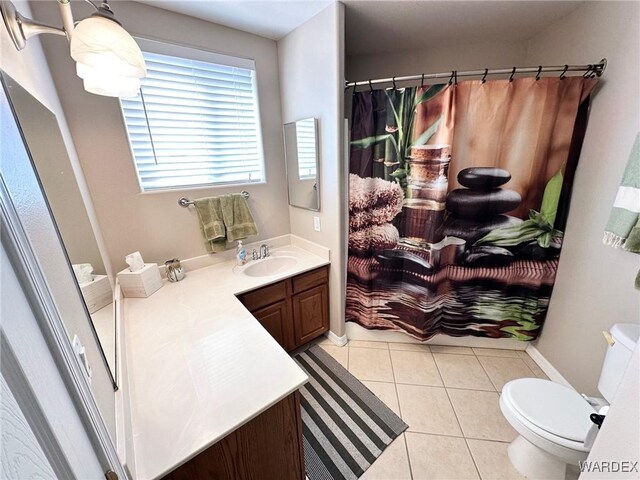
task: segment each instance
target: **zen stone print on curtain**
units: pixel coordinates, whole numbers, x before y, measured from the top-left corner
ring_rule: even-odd
[[[440,333],[454,336],[509,337],[527,341],[539,336],[552,293],[567,217],[572,183],[586,126],[589,97],[598,79],[578,77],[476,81],[398,89],[370,90],[353,93],[349,188],[349,244],[346,317],[366,328],[404,331],[422,341]]]

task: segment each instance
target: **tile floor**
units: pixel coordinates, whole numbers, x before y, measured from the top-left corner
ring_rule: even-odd
[[[324,338],[319,345],[353,374],[408,424],[409,428],[391,444],[361,478],[365,480],[435,480],[498,479],[515,480],[524,478],[515,471],[508,460],[507,445],[518,435],[503,417],[499,407],[499,392],[506,382],[519,377],[547,377],[527,353],[497,349],[437,346],[359,341],[351,341],[346,347],[338,347]]]

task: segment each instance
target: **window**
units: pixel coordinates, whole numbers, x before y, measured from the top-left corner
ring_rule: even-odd
[[[254,61],[149,41],[139,40],[147,66],[148,76],[141,81],[141,90],[137,98],[121,99],[123,115],[142,191],[215,185],[256,183],[264,181],[263,151],[257,103]]]

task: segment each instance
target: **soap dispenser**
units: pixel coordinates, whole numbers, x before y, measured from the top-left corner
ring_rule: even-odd
[[[247,256],[247,252],[246,248],[242,245],[242,240],[239,240],[237,245],[236,252],[237,265],[241,266],[246,264],[248,260]]]

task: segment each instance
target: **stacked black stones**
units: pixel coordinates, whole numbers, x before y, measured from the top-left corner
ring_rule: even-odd
[[[503,214],[518,207],[521,201],[520,194],[512,190],[499,188],[511,180],[511,174],[503,169],[488,167],[475,167],[461,170],[457,177],[459,183],[466,188],[456,189],[448,193],[446,200],[446,208],[449,214],[443,226],[443,235],[459,237],[466,240],[468,249],[476,241],[495,229],[520,223],[523,220]]]

